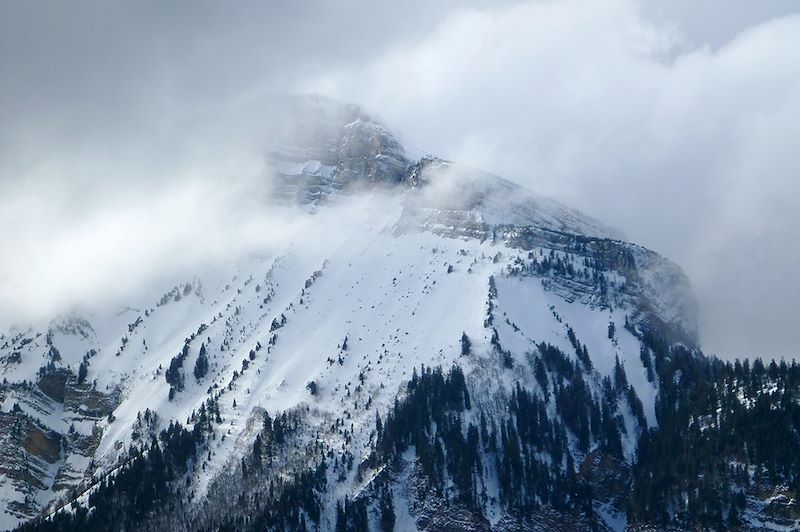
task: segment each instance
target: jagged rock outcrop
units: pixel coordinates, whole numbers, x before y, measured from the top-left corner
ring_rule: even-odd
[[[292,109],[283,117],[276,141],[269,151],[269,158],[276,177],[276,194],[280,197],[306,203],[324,202],[331,194],[398,184],[404,179],[409,162],[403,147],[387,129],[355,105],[335,105],[323,98],[306,97],[302,98],[289,98],[287,104]]]

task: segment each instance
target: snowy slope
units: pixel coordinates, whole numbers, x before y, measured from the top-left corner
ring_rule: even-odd
[[[507,248],[505,244],[468,238],[450,238],[420,231],[396,233],[402,207],[399,200],[380,200],[380,209],[354,209],[360,216],[334,231],[322,231],[316,241],[298,243],[276,257],[254,258],[225,275],[215,274],[179,286],[162,306],[157,298],[93,325],[89,338],[58,332],[51,341],[62,354],[62,363],[75,369],[83,353],[94,348],[86,380],[102,391],[115,391],[120,396],[110,424],[107,418],[74,426],[79,433],[91,434],[96,425],[103,433],[94,455],[99,474],[111,467],[129,446],[138,415],[147,409],[158,413],[162,429],[172,420],[183,422],[204,402],[210,389],[221,391],[223,426],[204,473],[196,479],[199,497],[211,479],[255,437],[246,431],[248,418],[259,407],[277,413],[308,403],[320,420],[346,416],[356,425],[357,442],[365,446],[375,412],[385,412],[415,367],[437,365],[448,367],[459,358],[462,331],[474,340],[476,352],[491,353],[491,330],[484,325],[490,276],[497,278],[498,330],[502,344],[521,360],[542,341],[570,350],[566,329],[569,325],[588,347],[598,373],[610,376],[616,355],[623,362],[652,423],[655,389],[645,380],[638,341],[624,328],[626,309],[587,305],[579,301],[569,302],[556,292],[547,290],[542,278],[513,276],[508,273],[516,261],[527,260],[530,250]],[[189,337],[206,326],[189,344],[189,353],[184,363],[185,388],[170,401],[164,371]],[[19,379],[34,372],[35,364],[44,360],[40,341],[23,350],[22,359],[36,361],[7,368],[6,378]],[[49,428],[62,432],[81,416],[56,410],[48,417],[39,419]],[[202,343],[210,353],[210,372],[198,383],[191,371]],[[609,322],[615,322],[619,334],[613,342],[607,335]],[[306,387],[313,380],[319,391],[313,398]],[[4,400],[3,411],[10,411],[13,394]],[[40,496],[41,505],[57,493],[45,492]],[[513,377],[507,377],[506,389],[513,385]],[[340,348],[347,338],[347,351]]]
[[[6,380],[0,393],[0,421],[17,432],[0,443],[6,466],[0,473],[0,528],[7,528],[71,499],[118,466],[131,445],[141,445],[173,420],[191,427],[191,417],[211,396],[219,401],[221,417],[202,459],[188,476],[193,500],[200,502],[252,445],[262,412],[302,411],[308,437],[321,437],[331,449],[347,449],[359,462],[369,455],[376,412],[384,416],[416,368],[461,365],[477,400],[488,406],[507,396],[518,382],[534,382],[528,362],[543,341],[575,356],[567,331],[571,328],[592,359],[595,393],[619,360],[643,405],[648,425],[655,426],[656,387],[648,381],[634,327],[669,326],[693,338],[693,324],[683,313],[688,283],[677,268],[649,251],[617,240],[618,234],[592,219],[488,174],[463,170],[433,159],[410,164],[389,131],[350,108],[325,120],[316,135],[277,146],[270,152],[281,180],[276,195],[321,205],[311,213],[299,209],[296,216],[308,216],[314,229],[276,254],[248,257],[222,268],[151,288],[127,302],[84,309],[72,315],[4,333],[0,340],[0,371]],[[357,494],[368,482],[352,477],[331,494],[325,522],[332,527],[335,497]],[[569,272],[540,272],[531,265],[547,258],[569,264]],[[639,430],[628,412],[625,457],[632,458]],[[167,383],[167,369],[182,352],[182,387]],[[202,345],[208,356],[209,370],[199,379],[192,373]],[[346,441],[328,426],[341,418],[354,428]],[[498,364],[497,343],[514,359],[513,371]],[[471,338],[473,356],[462,357],[461,334]],[[146,410],[158,414],[151,422],[141,421]],[[663,296],[664,284],[672,284],[671,296]],[[87,375],[78,382],[82,361]]]

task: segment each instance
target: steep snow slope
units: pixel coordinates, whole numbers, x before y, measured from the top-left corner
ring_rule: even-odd
[[[593,237],[622,239],[621,233],[586,215],[548,198],[534,193],[498,176],[431,157],[426,157],[415,163],[411,168],[406,182],[411,186],[423,190],[413,205],[419,209],[437,211],[461,211],[468,219],[463,222],[492,225],[533,226],[543,229]]]
[[[141,302],[102,321],[84,321],[87,337],[54,325],[51,343],[62,355],[57,367],[71,367],[75,374],[84,352],[97,350],[89,360],[86,383],[118,400],[111,417],[96,419],[66,409],[51,399],[45,412],[34,410],[26,400],[29,390],[7,393],[2,410],[9,413],[17,403],[44,428],[87,436],[103,431],[91,456],[95,476],[107,471],[124,455],[138,430],[137,417],[147,409],[158,414],[157,430],[174,420],[184,423],[211,393],[219,393],[223,423],[216,429],[220,437],[211,443],[211,457],[196,474],[196,496],[201,498],[209,484],[255,437],[247,422],[258,408],[277,413],[308,404],[318,424],[343,416],[355,425],[353,450],[364,453],[376,411],[385,413],[415,368],[459,362],[471,370],[469,360],[460,360],[462,332],[472,339],[474,351],[493,358],[492,328],[485,326],[491,276],[496,279],[496,326],[500,341],[520,362],[543,341],[572,352],[566,330],[570,326],[588,349],[599,375],[611,375],[618,356],[645,406],[648,423],[654,423],[653,402],[655,393],[640,359],[641,344],[623,326],[632,309],[569,300],[548,287],[547,278],[511,274],[516,264],[530,261],[529,256],[549,256],[549,248],[517,249],[490,240],[445,237],[428,231],[399,230],[402,206],[401,197],[374,197],[341,206],[348,214],[320,213],[320,232],[308,241],[295,243],[276,257],[252,258],[225,275],[215,272],[178,286],[164,297]],[[17,351],[20,342],[10,342],[1,355],[19,352],[22,363],[6,365],[6,379],[29,379],[50,354],[41,336]],[[171,396],[164,372],[185,344],[189,347],[182,368],[184,389]],[[67,466],[80,475],[90,459],[62,453],[41,480],[44,485]],[[199,380],[191,374],[201,345],[208,351],[209,373]],[[55,496],[64,495],[65,489],[34,490],[33,510]],[[491,394],[511,389],[516,375],[500,373]],[[22,491],[5,490],[6,504],[18,501]],[[608,327],[613,321],[618,332],[612,340],[608,336]],[[623,282],[608,273],[610,286]],[[313,380],[317,392],[312,397],[307,386]],[[20,515],[7,514],[6,527]],[[330,228],[329,220],[346,220]]]

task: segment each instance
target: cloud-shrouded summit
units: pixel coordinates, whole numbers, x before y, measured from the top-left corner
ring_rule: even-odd
[[[791,1],[754,6],[751,2],[669,3],[629,0],[476,2],[413,2],[383,6],[367,2],[221,5],[83,2],[79,4],[7,3],[0,6],[0,241],[3,251],[0,279],[2,320],[61,307],[71,301],[116,295],[122,278],[141,285],[165,270],[279,243],[287,235],[303,235],[297,221],[259,203],[263,188],[269,188],[267,147],[275,127],[264,99],[275,93],[315,92],[358,103],[399,133],[405,145],[490,171],[584,211],[681,264],[689,274],[701,303],[703,343],[708,350],[725,355],[795,355],[800,338],[792,323],[800,308],[799,254],[794,149],[800,134],[800,19]]]
[[[615,460],[632,460],[638,435],[658,420],[656,374],[647,341],[655,342],[657,369],[664,370],[661,337],[675,343],[674,355],[707,361],[698,350],[690,283],[678,266],[642,246],[619,240],[617,231],[590,217],[493,174],[429,156],[412,158],[388,128],[358,107],[315,96],[281,97],[262,102],[270,109],[268,162],[249,173],[247,166],[235,166],[237,178],[213,179],[227,170],[208,161],[209,172],[146,187],[157,199],[131,195],[90,210],[48,241],[18,250],[27,256],[54,250],[60,278],[43,269],[18,272],[46,301],[18,295],[27,312],[52,315],[0,333],[0,428],[0,455],[5,456],[0,504],[0,528],[28,520],[28,530],[178,529],[240,527],[241,521],[273,530],[309,529],[301,521],[311,519],[320,530],[342,529],[337,494],[377,490],[385,465],[370,465],[381,417],[411,390],[433,365],[450,368],[447,379],[481,379],[463,397],[474,411],[522,392],[520,382],[534,382],[563,409],[583,410],[580,450],[590,450],[589,408],[595,408],[595,434],[604,415]],[[418,503],[430,499],[413,493],[390,504],[407,513],[395,529],[415,529],[432,516],[443,523],[487,520],[480,513]],[[321,458],[314,492],[301,503],[310,517],[280,516],[286,506],[264,488],[271,485],[281,491]],[[499,531],[520,529],[493,496],[484,498]],[[262,459],[287,473],[281,483],[252,479]],[[550,383],[542,353],[552,371],[571,374],[569,388]],[[142,497],[106,495],[109,484],[132,486]],[[556,453],[569,452],[565,431],[550,429]],[[599,517],[620,530],[620,509],[606,508]],[[156,432],[172,467],[159,468],[160,447],[152,447]],[[585,529],[584,516],[568,515],[566,529]],[[166,483],[176,486],[167,505],[163,494]],[[158,511],[133,511],[129,505],[156,507]],[[235,149],[221,139],[208,146]],[[602,408],[592,398],[606,394]],[[550,518],[531,514],[531,523]],[[576,402],[563,401],[574,391]]]
[[[796,150],[800,125],[800,13],[786,0],[755,6],[746,0],[595,0],[414,0],[384,4],[360,0],[221,4],[82,1],[50,5],[35,1],[0,5],[0,528],[24,532],[103,530],[425,530],[429,531],[797,529],[800,525],[800,333],[793,324],[800,307]]]

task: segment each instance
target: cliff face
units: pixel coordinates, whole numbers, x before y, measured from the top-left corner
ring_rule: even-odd
[[[69,496],[74,488],[90,480],[93,470],[93,458],[102,434],[98,423],[106,418],[117,404],[114,395],[100,392],[87,383],[77,383],[77,377],[67,368],[58,366],[51,360],[34,376],[35,384],[27,380],[11,383],[6,379],[0,387],[0,401],[4,408],[0,415],[0,473],[2,477],[7,519],[31,519],[39,514],[55,498]],[[39,336],[23,351],[32,359],[38,343]]]
[[[404,148],[386,128],[353,105],[335,105],[327,100],[308,97],[299,99],[291,98],[285,104],[289,109],[280,118],[275,141],[268,152],[276,179],[276,196],[304,203],[317,203],[326,201],[332,194],[395,185],[404,180],[409,162]]]

